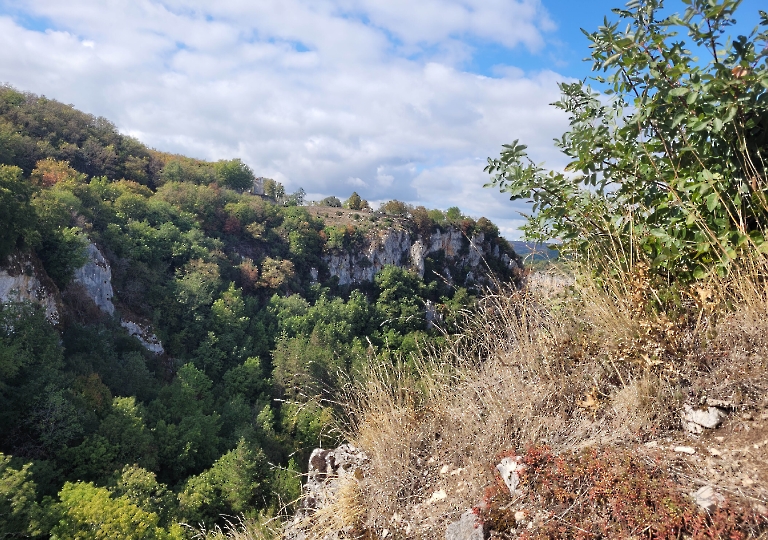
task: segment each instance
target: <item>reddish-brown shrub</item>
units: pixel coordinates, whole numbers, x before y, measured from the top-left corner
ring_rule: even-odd
[[[498,474],[495,483],[487,488],[480,513],[489,531],[499,533],[509,533],[519,527],[519,538],[528,540],[606,538],[645,538],[670,540],[685,537],[695,540],[714,539],[743,539],[768,529],[768,521],[753,512],[737,509],[726,504],[709,514],[700,510],[690,496],[686,495],[658,463],[625,450],[591,448],[570,454],[556,455],[546,446],[532,446],[521,457],[526,467],[519,474],[522,491],[513,499]],[[520,523],[515,520],[515,513],[520,511],[526,513],[526,520]],[[533,527],[525,526],[533,518]]]

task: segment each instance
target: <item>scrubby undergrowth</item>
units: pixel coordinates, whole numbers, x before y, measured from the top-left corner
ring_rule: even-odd
[[[611,283],[580,278],[557,294],[539,289],[486,295],[477,311],[466,314],[463,333],[452,336],[446,349],[423,351],[418,370],[375,368],[366,385],[352,392],[349,440],[370,457],[364,476],[345,489],[355,495],[339,497],[335,507],[318,514],[313,527],[317,537],[339,528],[338,516],[355,516],[348,530],[375,537],[443,538],[446,526],[469,507],[484,515],[487,532],[501,537],[558,538],[742,538],[768,535],[768,469],[760,441],[768,436],[768,286],[764,283],[765,267],[758,259],[725,279],[715,279],[672,292],[655,283],[641,263]],[[730,402],[732,411],[721,428],[695,438],[684,431],[679,414],[685,404],[701,405],[709,398]],[[525,456],[529,463],[527,499],[512,500],[493,491],[499,480],[493,469],[503,453]],[[727,502],[710,515],[699,510],[690,494],[704,484],[715,486]],[[521,511],[539,518],[516,530],[514,514]],[[693,448],[693,456],[673,451],[682,444]],[[555,518],[567,510],[567,523]]]

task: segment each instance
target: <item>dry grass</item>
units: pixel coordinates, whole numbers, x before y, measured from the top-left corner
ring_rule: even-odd
[[[203,525],[200,529],[190,529],[190,535],[192,539],[197,540],[274,540],[280,537],[282,527],[282,523],[278,519],[262,516],[254,518],[247,518],[241,515],[234,517],[227,517],[224,519],[225,523],[223,527],[217,526],[210,530],[206,529]]]
[[[416,375],[400,367],[372,367],[368,382],[350,396],[351,420],[348,439],[371,458],[364,481],[355,485],[354,497],[342,497],[325,511],[336,530],[425,538],[444,537],[445,525],[482,499],[484,487],[494,483],[493,466],[503,452],[545,443],[555,453],[594,447],[632,447],[660,435],[681,437],[679,412],[684,401],[695,403],[704,396],[733,400],[743,409],[768,407],[768,286],[763,278],[767,273],[763,261],[752,261],[727,279],[701,283],[667,300],[668,290],[649,276],[647,268],[639,262],[612,283],[597,283],[582,276],[563,294],[510,290],[485,296],[478,310],[467,314],[462,335],[452,336],[446,349],[424,351]]]

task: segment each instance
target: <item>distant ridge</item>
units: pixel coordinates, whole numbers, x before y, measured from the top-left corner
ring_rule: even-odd
[[[515,252],[523,259],[524,263],[529,263],[537,261],[554,260],[558,258],[558,254],[557,250],[553,249],[542,243],[523,241],[509,241]]]

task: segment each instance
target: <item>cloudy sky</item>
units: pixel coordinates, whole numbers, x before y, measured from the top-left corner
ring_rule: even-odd
[[[517,138],[528,144],[535,159],[557,167],[563,164],[551,141],[565,130],[565,118],[548,105],[559,97],[556,82],[589,75],[587,41],[578,28],[594,30],[621,0],[49,0],[0,0],[0,82],[70,104],[84,111],[109,118],[122,131],[157,149],[211,160],[240,157],[259,175],[279,179],[290,192],[302,186],[312,199],[334,194],[344,199],[354,190],[371,201],[398,199],[439,209],[458,205],[466,215],[489,217],[501,226],[508,238],[517,238],[521,206],[481,186],[488,180],[483,170],[487,156],[497,156],[501,145]],[[766,0],[745,0],[740,12],[754,24],[758,6]]]

